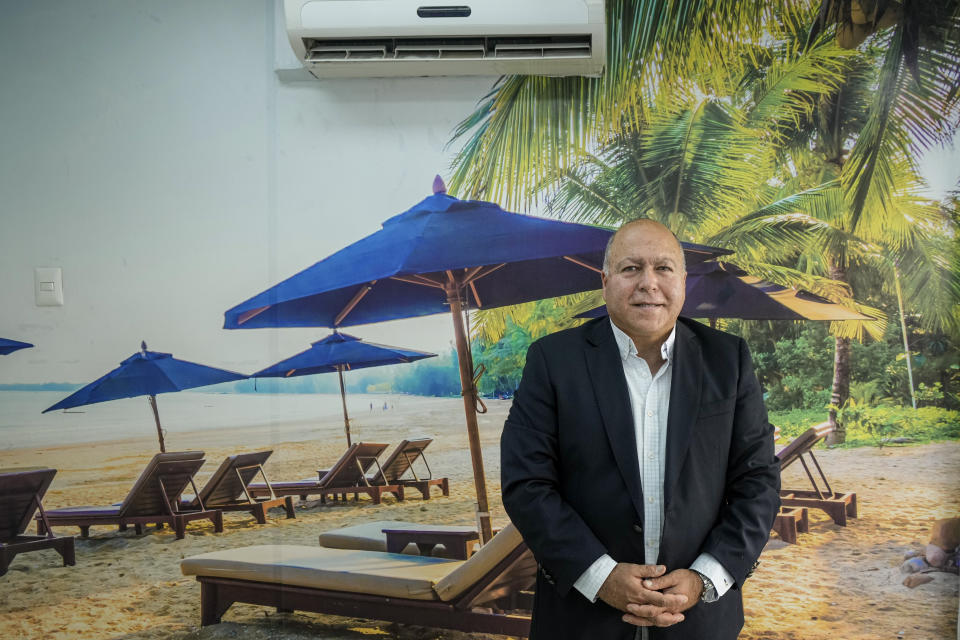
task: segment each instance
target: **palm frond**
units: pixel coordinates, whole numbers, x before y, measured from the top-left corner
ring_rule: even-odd
[[[907,159],[932,145],[948,141],[956,125],[950,121],[958,100],[957,89],[960,84],[960,34],[957,30],[958,12],[956,2],[944,3],[912,3],[887,39],[879,41],[885,48],[878,87],[873,96],[866,125],[860,133],[844,171],[844,184],[851,202],[851,228],[856,230],[865,208],[886,207],[891,192],[893,171],[888,162]]]
[[[509,207],[528,204],[537,197],[533,187],[571,167],[575,156],[628,127],[638,131],[644,120],[649,97],[661,84],[723,66],[717,63],[745,37],[759,40],[765,34],[764,25],[773,21],[777,10],[790,11],[793,7],[790,1],[769,2],[749,0],[733,3],[723,0],[608,0],[607,5],[607,65],[603,78],[547,78],[531,76],[510,76],[499,80],[474,111],[456,129],[450,144],[466,139],[453,161],[451,191],[463,197],[483,197]]]

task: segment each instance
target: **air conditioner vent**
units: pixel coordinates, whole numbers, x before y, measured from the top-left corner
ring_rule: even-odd
[[[499,60],[522,59],[591,58],[592,54],[591,35],[577,36],[531,36],[411,38],[341,39],[303,38],[307,63],[383,60],[402,60],[435,59],[458,60],[495,59]]]

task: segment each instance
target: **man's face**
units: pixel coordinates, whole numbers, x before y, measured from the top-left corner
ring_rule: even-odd
[[[611,248],[608,264],[609,274],[602,274],[603,295],[610,318],[630,337],[644,341],[665,339],[675,324],[685,299],[685,273],[683,252],[673,236],[665,227],[653,222],[633,223],[618,233]]]

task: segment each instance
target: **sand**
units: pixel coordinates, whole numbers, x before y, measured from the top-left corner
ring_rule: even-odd
[[[64,568],[55,552],[43,551],[18,556],[0,582],[0,638],[126,638],[351,639],[377,637],[410,639],[490,637],[314,614],[280,614],[262,607],[234,605],[220,625],[199,629],[199,585],[179,572],[180,558],[214,550],[263,543],[316,544],[318,532],[360,522],[391,519],[454,524],[473,524],[473,485],[460,399],[409,400],[393,410],[354,417],[355,438],[392,444],[410,435],[430,435],[436,439],[428,450],[433,473],[451,478],[451,497],[422,501],[417,494],[400,504],[388,496],[383,504],[298,504],[296,520],[287,520],[275,509],[264,526],[242,513],[225,513],[225,532],[216,535],[208,522],[190,523],[185,540],[175,540],[172,531],[148,529],[143,537],[106,527],[92,528],[90,540],[77,540],[77,566]],[[835,526],[822,512],[811,512],[811,529],[793,546],[772,537],[751,580],[743,587],[747,620],[742,639],[858,639],[889,638],[943,639],[956,637],[958,576],[934,572],[934,581],[908,590],[898,569],[905,551],[925,545],[932,520],[960,513],[960,442],[824,451],[817,455],[837,490],[857,491],[861,516],[846,527]],[[0,467],[45,465],[59,470],[45,501],[47,508],[81,504],[107,504],[120,500],[156,448],[156,439],[146,432],[142,437],[100,444],[0,451]],[[198,476],[200,484],[227,454],[271,448],[275,451],[265,467],[272,480],[306,478],[336,459],[346,445],[339,424],[317,425],[317,441],[285,442],[283,425],[177,434],[168,437],[169,450],[203,449],[208,461]],[[510,402],[489,401],[490,413],[479,417],[494,525],[507,521],[499,497],[498,437]],[[806,481],[799,466],[785,473],[784,486],[800,487]],[[57,533],[78,533],[66,527]]]

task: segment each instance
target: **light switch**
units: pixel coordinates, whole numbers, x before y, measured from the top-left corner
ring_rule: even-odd
[[[61,267],[37,267],[35,270],[35,298],[37,306],[63,306],[62,271]]]

